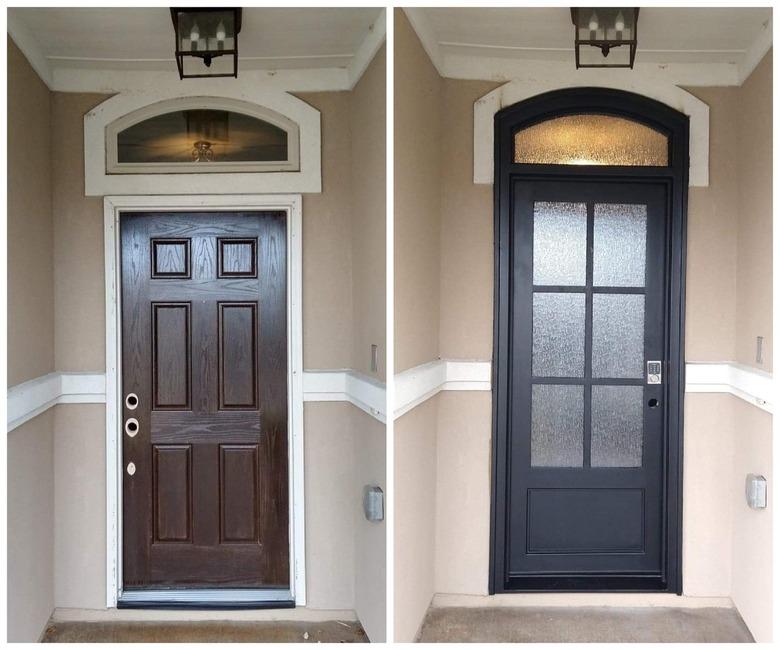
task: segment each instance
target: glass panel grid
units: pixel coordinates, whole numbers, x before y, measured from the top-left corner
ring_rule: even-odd
[[[514,136],[514,162],[532,164],[589,165],[648,166],[669,166],[668,156],[669,142],[666,135],[641,123],[617,116],[593,114],[580,114],[553,118],[520,130]]]
[[[608,294],[594,293],[592,313],[592,376],[599,378],[644,378],[644,328],[645,296],[637,294]]]

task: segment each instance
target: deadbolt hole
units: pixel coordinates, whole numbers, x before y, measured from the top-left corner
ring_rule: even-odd
[[[133,432],[137,431],[138,427],[138,425],[134,422],[129,422],[127,426],[128,430],[132,432]]]
[[[131,410],[136,408],[138,404],[138,398],[136,394],[132,393],[126,397],[126,406]]]
[[[655,398],[651,398],[648,402],[648,406],[651,408],[655,408],[659,405],[659,401]]]

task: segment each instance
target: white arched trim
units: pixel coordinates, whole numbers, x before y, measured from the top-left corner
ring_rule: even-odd
[[[690,120],[689,151],[689,186],[708,186],[709,146],[709,106],[688,92],[674,85],[642,80],[638,77],[627,83],[623,78],[619,83],[593,77],[586,79],[578,74],[576,80],[514,80],[499,87],[477,100],[474,105],[474,184],[492,184],[494,167],[494,115],[503,108],[543,93],[564,88],[581,87],[601,87],[628,91],[659,101],[689,116]]]
[[[87,196],[124,195],[314,193],[321,192],[321,136],[319,111],[289,93],[273,88],[249,88],[211,82],[208,86],[210,92],[201,94],[189,92],[196,87],[190,84],[139,91],[123,92],[105,101],[84,116],[84,138],[85,192]],[[250,114],[284,128],[291,137],[288,141],[297,154],[283,169],[279,164],[274,170],[228,171],[205,173],[109,173],[113,154],[110,143],[115,144],[116,131],[142,119],[171,110],[173,106],[180,108],[221,108]]]

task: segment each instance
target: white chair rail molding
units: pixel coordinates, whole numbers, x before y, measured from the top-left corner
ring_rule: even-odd
[[[80,403],[106,403],[106,373],[74,372],[53,372],[9,388],[7,395],[7,430],[11,431],[57,404]],[[303,402],[334,401],[345,401],[351,403],[381,422],[385,422],[385,384],[351,369],[331,370],[305,370],[303,374]]]
[[[398,418],[441,391],[491,391],[491,362],[482,360],[438,359],[406,370],[395,375],[395,401],[393,411],[394,418]],[[772,374],[746,365],[727,362],[714,363],[686,363],[686,393],[729,393],[767,412],[773,412],[773,401],[774,387]]]

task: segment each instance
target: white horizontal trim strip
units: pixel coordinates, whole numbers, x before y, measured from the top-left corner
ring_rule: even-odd
[[[54,372],[28,381],[9,388],[7,396],[7,430],[10,431],[57,404],[66,403],[105,403],[105,373],[78,373]]]
[[[118,601],[126,603],[154,601],[172,603],[228,602],[233,603],[274,602],[292,601],[293,598],[289,589],[184,589],[172,590],[142,590],[124,591]]]
[[[475,360],[454,360],[438,359],[404,371],[395,375],[395,393],[396,397],[393,414],[396,419],[443,390],[464,390],[491,391],[491,362]],[[728,393],[740,398],[751,404],[769,412],[773,411],[772,397],[774,393],[773,378],[771,374],[749,366],[732,363],[686,363],[686,393]]]
[[[491,362],[480,360],[453,360],[439,359],[409,369],[395,375],[395,402],[393,414],[397,418],[443,390],[491,391]]]
[[[104,373],[53,372],[17,385],[7,391],[7,430],[10,431],[57,404],[78,403],[106,403],[106,381]],[[352,370],[320,370],[304,371],[304,401],[348,401],[384,423],[386,412],[386,393],[384,384]]]
[[[381,422],[386,422],[386,391],[385,384],[363,374],[349,369],[341,370],[304,370],[303,382],[304,402],[331,401],[347,401],[364,411]]]
[[[771,374],[753,367],[741,364],[729,363],[687,363],[686,368],[686,393],[729,393],[746,401],[751,404],[771,413],[773,409],[774,382]]]

